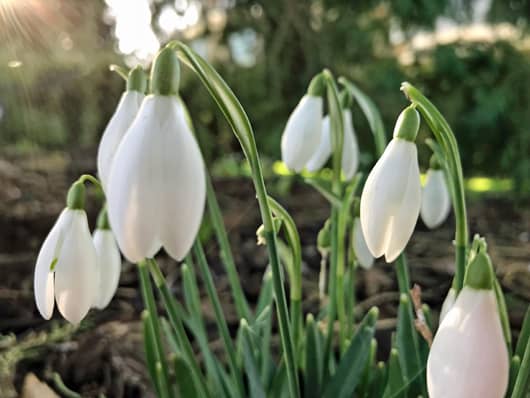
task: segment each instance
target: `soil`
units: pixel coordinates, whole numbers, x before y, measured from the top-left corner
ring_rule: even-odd
[[[23,155],[4,154],[0,159],[0,276],[0,398],[16,397],[21,390],[24,397],[54,397],[53,372],[58,372],[67,386],[87,397],[95,397],[104,392],[107,397],[148,397],[153,396],[144,364],[142,339],[139,321],[142,304],[135,267],[125,262],[118,291],[108,308],[103,311],[92,311],[79,329],[71,328],[56,312],[53,321],[44,321],[36,311],[33,295],[33,267],[40,245],[63,207],[68,185],[83,172],[94,173],[95,150],[74,154],[54,153]],[[468,206],[471,234],[480,232],[487,239],[491,255],[507,298],[512,328],[516,337],[530,297],[530,203],[515,203],[508,198],[481,197],[469,200]],[[245,178],[214,179],[215,185],[244,289],[251,303],[255,302],[267,263],[267,255],[264,246],[256,246],[255,232],[260,223],[257,205],[251,181]],[[430,232],[420,221],[407,249],[412,282],[421,286],[423,301],[432,308],[435,318],[450,285],[454,266],[452,240],[454,227],[451,219],[440,228]],[[310,187],[294,180],[288,195],[276,197],[291,213],[299,228],[303,247],[304,311],[318,312],[318,274],[320,267],[320,256],[315,246],[316,236],[329,212],[329,203]],[[357,312],[359,316],[373,305],[379,305],[382,320],[378,322],[378,335],[381,357],[386,357],[391,332],[395,326],[398,296],[393,266],[380,260],[369,271],[359,269],[356,282]],[[210,239],[205,248],[230,327],[235,332],[238,322],[230,296],[229,286],[219,259],[217,243]],[[180,297],[179,266],[161,253],[160,260],[164,272],[176,295]],[[211,335],[212,347],[220,347],[209,302],[203,293],[203,309]],[[93,193],[89,199],[88,214],[93,226],[97,212],[98,199]]]

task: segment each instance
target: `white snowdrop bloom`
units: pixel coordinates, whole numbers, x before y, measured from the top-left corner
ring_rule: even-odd
[[[346,180],[350,180],[355,174],[357,170],[359,162],[359,150],[357,140],[353,126],[352,115],[349,109],[343,109],[344,127],[344,133],[342,159],[341,163],[343,172]],[[309,161],[306,166],[307,170],[311,172],[316,172],[322,168],[329,158],[332,152],[330,125],[329,116],[325,116],[322,122],[322,134],[320,144],[318,148]]]
[[[427,383],[430,398],[503,398],[507,390],[509,370],[509,357],[503,333],[498,306],[493,286],[493,272],[489,258],[485,253],[479,252],[467,267],[465,284],[454,304],[444,317],[434,338],[427,362]]]
[[[322,94],[324,89],[323,79],[320,74],[311,81],[308,89],[308,93],[304,95],[290,116],[288,120],[281,139],[281,147],[282,159],[289,169],[299,172],[304,168],[313,155],[317,150],[321,141],[322,132],[323,104]]]
[[[439,322],[441,323],[449,311],[453,306],[456,300],[456,291],[454,288],[450,288],[441,308]]]
[[[96,280],[97,262],[96,253],[90,233],[85,211],[80,207],[69,203],[68,207],[63,210],[44,242],[38,255],[34,277],[34,289],[36,304],[41,315],[46,319],[50,319],[53,313],[55,300],[62,316],[72,324],[78,324],[86,315],[91,307]],[[75,187],[76,183],[72,189],[85,190],[79,186]]]
[[[441,169],[429,169],[427,173],[425,186],[423,187],[421,208],[420,212],[422,220],[428,228],[433,229],[439,226],[445,221],[451,210],[451,201],[449,192],[446,183],[444,174]]]
[[[363,233],[360,220],[359,218],[355,218],[354,222],[352,238],[355,255],[359,263],[364,269],[368,269],[372,267],[374,263],[374,258],[371,253],[367,246]]]
[[[112,164],[107,195],[108,213],[111,226],[123,254],[130,261],[135,263],[154,256],[162,247],[175,259],[180,260],[188,253],[199,229],[203,214],[206,190],[204,164],[198,144],[185,119],[185,113],[176,95],[178,91],[178,60],[173,50],[165,48],[158,55],[152,68],[151,83],[152,94],[145,98],[137,115],[119,147]]]
[[[98,175],[105,191],[107,190],[108,182],[112,161],[119,145],[128,128],[130,127],[139,109],[144,96],[146,81],[144,73],[140,68],[135,68],[130,72],[127,90],[123,93],[116,109],[105,129],[98,148],[97,163]]]
[[[118,286],[121,270],[121,259],[119,250],[115,239],[107,220],[106,210],[103,210],[98,220],[98,225],[93,235],[93,240],[97,256],[97,266],[98,264],[97,279],[93,307],[100,309],[106,308],[115,294]]]
[[[416,146],[414,142],[419,126],[419,116],[415,108],[409,107],[403,111],[397,120],[393,139],[389,144],[383,154],[369,174],[362,193],[360,207],[360,218],[365,239],[370,252],[377,258],[384,254],[387,262],[393,262],[404,249],[412,234],[419,215],[421,200],[421,188]]]

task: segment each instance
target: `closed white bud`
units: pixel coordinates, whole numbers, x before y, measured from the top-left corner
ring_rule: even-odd
[[[74,324],[78,324],[86,315],[91,307],[96,284],[97,264],[96,252],[91,238],[85,210],[66,208],[61,214],[45,240],[39,252],[36,265],[34,279],[34,289],[36,304],[41,315],[46,319],[50,319],[53,313],[54,301],[57,301],[58,309],[65,319]]]
[[[359,263],[364,269],[368,269],[372,267],[374,263],[374,258],[371,253],[366,244],[362,229],[360,219],[355,217],[352,237],[353,241],[353,246],[356,258]]]
[[[97,263],[98,267],[96,285],[93,307],[100,309],[106,308],[115,294],[118,286],[121,269],[121,259],[119,250],[112,232],[110,229],[96,229],[93,235],[93,240],[97,255]]]
[[[488,289],[475,289],[466,285],[459,294],[454,304],[444,318],[435,336],[429,355],[427,366],[427,381],[429,396],[433,398],[502,398],[507,390],[509,369],[508,354],[504,338],[494,290]]]
[[[425,186],[423,187],[421,209],[420,213],[423,221],[428,228],[433,229],[439,226],[445,221],[451,210],[451,201],[443,170],[439,169],[429,169],[427,173]]]
[[[404,249],[412,234],[419,215],[421,200],[421,188],[416,146],[414,142],[399,138],[394,138],[389,144],[367,178],[361,197],[360,214],[361,224],[368,248],[374,257],[379,257],[384,254],[387,262],[393,262]]]
[[[282,136],[281,145],[282,159],[289,169],[299,172],[303,169],[316,151],[321,140],[322,130],[323,106],[323,99],[319,96],[313,96],[306,93],[301,100],[290,116],[288,120]]]

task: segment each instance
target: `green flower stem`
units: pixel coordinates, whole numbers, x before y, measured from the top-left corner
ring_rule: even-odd
[[[238,389],[240,397],[244,397],[246,396],[243,384],[241,371],[237,363],[236,350],[226,322],[220,300],[216,290],[215,284],[200,241],[197,239],[194,244],[192,249],[205,284],[207,293],[213,308],[217,325],[228,359],[228,363]]]
[[[210,218],[220,249],[220,255],[227,274],[239,319],[243,318],[251,321],[253,317],[247,301],[242,289],[239,277],[231,249],[227,233],[225,227],[220,209],[210,177],[208,175],[207,180],[207,205]]]
[[[300,397],[299,384],[294,358],[294,351],[285,292],[282,282],[279,258],[277,248],[273,219],[268,200],[258,153],[252,128],[247,116],[238,100],[229,87],[209,63],[196,54],[188,47],[180,42],[173,42],[169,45],[176,50],[180,59],[196,73],[222,112],[238,140],[249,163],[258,201],[268,249],[273,281],[282,347],[286,366],[290,392],[290,396],[294,398]]]
[[[153,334],[153,341],[155,350],[154,355],[155,361],[161,365],[162,369],[159,380],[160,382],[160,393],[162,397],[171,397],[171,392],[169,386],[169,374],[166,360],[163,349],[163,345],[161,340],[160,323],[154,297],[152,286],[149,279],[149,275],[146,261],[138,262],[138,268],[141,287],[141,291],[145,306],[150,315],[150,327]]]
[[[210,395],[206,387],[206,383],[204,379],[199,365],[196,360],[195,353],[184,328],[183,323],[178,310],[176,301],[170,290],[160,269],[157,262],[153,259],[148,259],[147,262],[152,276],[156,286],[160,293],[171,325],[176,336],[179,345],[183,348],[186,359],[191,369],[196,387],[201,393],[201,397],[209,397]]]
[[[292,254],[292,259],[290,287],[290,304],[293,340],[295,351],[299,348],[301,334],[302,322],[301,302],[302,298],[302,274],[301,265],[302,261],[300,237],[294,221],[286,209],[279,204],[276,200],[269,196],[268,198],[269,204],[274,214],[278,217],[282,219],[285,229],[288,241]]]
[[[463,285],[465,270],[466,251],[468,244],[468,228],[465,201],[464,181],[460,157],[457,142],[455,136],[446,120],[434,105],[417,89],[409,83],[405,82],[401,85],[401,89],[412,103],[415,104],[427,122],[432,132],[446,156],[452,189],[450,190],[453,194],[453,205],[455,216],[456,229],[455,234],[455,259],[456,263],[455,276],[455,290],[460,291]]]
[[[530,339],[526,345],[523,358],[522,358],[515,384],[511,398],[526,398],[528,391],[528,380],[530,376]]]
[[[109,64],[109,70],[118,74],[123,79],[127,82],[128,78],[129,71],[125,68],[115,64],[111,64],[110,66]]]
[[[97,188],[102,192],[103,192],[103,189],[100,181],[95,177],[89,174],[84,174],[80,176],[77,181],[84,183],[87,181],[92,183]]]
[[[82,398],[82,396],[78,393],[72,390],[65,385],[59,373],[55,372],[54,372],[52,376],[56,389],[66,398]]]

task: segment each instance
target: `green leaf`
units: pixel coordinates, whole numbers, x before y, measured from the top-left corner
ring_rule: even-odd
[[[176,383],[181,398],[182,397],[198,397],[199,394],[195,387],[193,380],[193,375],[189,365],[185,359],[179,354],[173,354],[172,360],[174,368]]]
[[[377,341],[374,337],[370,343],[370,353],[363,373],[359,387],[359,396],[366,396],[367,392],[371,383],[372,377],[373,377],[372,372],[374,369],[376,353],[377,353]]]
[[[241,336],[241,349],[244,362],[244,367],[250,389],[250,398],[265,398],[266,394],[263,385],[262,386],[259,370],[253,350],[253,343],[250,334],[250,330],[246,321],[243,319],[240,324]]]
[[[397,349],[393,348],[390,353],[388,364],[388,377],[386,386],[384,394],[384,398],[403,398],[407,397],[407,391],[405,386],[405,382],[401,368],[399,354]]]
[[[315,322],[312,314],[308,314],[306,320],[305,362],[304,387],[305,397],[310,398],[319,398],[320,395],[323,371],[322,367],[323,365],[322,349],[320,335],[317,324]]]
[[[377,156],[380,157],[384,151],[387,143],[385,129],[381,115],[377,107],[372,100],[353,83],[344,77],[340,77],[338,80],[353,96],[363,112],[367,120],[374,137]]]
[[[508,351],[511,357],[513,351],[512,346],[512,342],[511,331],[507,309],[505,299],[499,281],[494,277],[494,289],[497,301],[497,304],[500,316],[503,332]]]
[[[510,362],[509,380],[509,384],[507,394],[506,392],[506,397],[510,396],[514,388],[515,384],[517,378],[521,363],[521,360],[519,356],[515,355],[516,356],[513,356]]]
[[[523,358],[525,349],[530,338],[530,305],[526,312],[521,329],[518,339],[515,351],[515,355],[520,356],[518,357]]]
[[[145,309],[142,313],[142,323],[144,342],[144,348],[146,357],[146,361],[147,367],[149,374],[158,396],[160,396],[159,390],[160,388],[156,368],[156,357],[155,350],[156,350],[153,333],[151,326],[151,321],[149,312]]]
[[[369,389],[364,398],[379,398],[383,397],[383,396],[387,382],[387,370],[384,362],[378,362],[371,372],[372,376]]]
[[[530,340],[527,339],[525,344],[524,353],[521,360],[521,364],[516,378],[511,398],[526,398],[528,391],[529,387],[530,367]],[[525,321],[523,328],[521,332],[521,336],[527,335],[528,331],[526,329],[530,327],[529,323]]]
[[[357,331],[354,335],[348,348],[344,354],[335,373],[326,384],[323,396],[325,398],[351,398],[351,397],[360,381],[368,359],[370,354],[370,343],[373,337],[375,324],[378,316],[378,311],[375,307],[370,310],[361,323]]]

